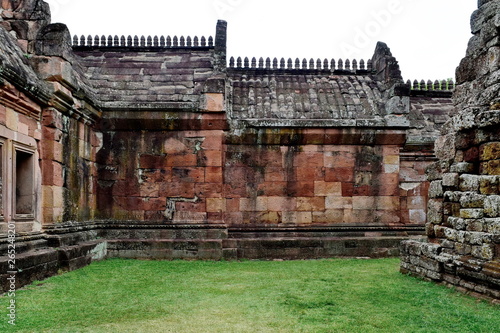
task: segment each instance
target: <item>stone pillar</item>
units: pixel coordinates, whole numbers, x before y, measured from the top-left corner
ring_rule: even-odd
[[[226,69],[227,37],[227,22],[222,20],[218,20],[216,28],[215,47],[215,71],[218,72],[225,73]]]
[[[435,150],[439,161],[428,170],[428,177],[431,182],[429,194],[427,232],[429,243],[421,243],[413,241],[403,242],[401,271],[434,280],[446,282],[478,296],[500,299],[500,94],[500,0],[479,0],[479,9],[473,13],[471,20],[471,30],[474,35],[470,41],[466,56],[461,62],[456,73],[457,85],[453,98],[457,113],[446,125],[442,136],[436,141]]]

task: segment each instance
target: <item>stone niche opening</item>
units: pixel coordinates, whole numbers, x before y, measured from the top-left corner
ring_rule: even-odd
[[[34,163],[33,152],[21,147],[15,147],[15,198],[14,213],[16,219],[29,219],[33,218],[34,204]]]

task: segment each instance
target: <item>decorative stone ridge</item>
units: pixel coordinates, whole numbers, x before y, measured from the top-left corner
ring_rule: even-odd
[[[235,61],[234,57],[231,57],[229,63],[229,68],[234,69],[240,69],[279,70],[324,70],[333,72],[344,73],[342,74],[361,72],[367,70],[369,73],[372,69],[372,59],[368,60],[366,68],[365,65],[365,60],[359,60],[359,68],[357,59],[352,60],[352,68],[350,59],[345,60],[345,62],[341,59],[337,60],[333,59],[330,60],[326,59],[323,60],[319,59],[315,60],[311,58],[308,62],[305,58],[301,60],[297,57],[294,62],[291,57],[285,62],[285,58],[281,58],[278,63],[278,58],[269,59],[271,58],[259,58],[258,63],[255,57],[250,60],[247,56],[243,60],[240,56]]]
[[[196,36],[193,38],[189,36],[186,37],[182,36],[178,37],[150,36],[144,37],[146,36],[137,37],[139,36],[123,36],[119,37],[116,35],[107,37],[103,35],[101,37],[97,36],[93,37],[89,35],[88,37],[82,36],[79,38],[75,35],[73,38],[72,46],[76,49],[103,48],[175,48],[199,48],[214,47],[213,37],[209,36],[208,40],[203,35],[200,39]]]
[[[213,92],[222,96],[224,84],[220,85],[214,92],[214,85],[208,82],[216,75],[225,71],[226,63],[226,22],[218,21],[216,31],[215,43],[212,37],[207,38],[175,37],[130,37],[90,37],[73,38],[73,49],[81,64],[85,69],[87,77],[96,89],[103,108],[109,110],[145,109],[166,111],[170,110],[176,112],[175,118],[179,117],[178,110],[195,111],[203,111],[213,107]]]
[[[425,80],[418,81],[414,79],[413,83],[409,80],[405,83],[411,88],[413,93],[420,93],[424,92],[428,93],[437,92],[447,92],[451,93],[455,88],[455,82],[451,81],[444,80],[438,81],[440,80],[435,80],[434,82],[430,80],[425,81]]]
[[[436,142],[435,151],[439,161],[428,168],[428,177],[430,184],[426,231],[430,243],[407,241],[402,243],[401,252],[402,258],[401,271],[456,286],[463,290],[478,296],[500,299],[500,109],[500,0],[479,1],[479,9],[473,13],[471,21],[473,36],[470,41],[467,53],[457,70],[457,85],[453,97],[457,114],[449,120],[444,127],[443,134]]]
[[[385,43],[378,43],[373,58],[367,62],[368,67],[362,59],[358,65],[357,61],[325,60],[311,61],[295,59],[295,66],[290,58],[285,66],[285,58],[281,59],[279,66],[276,57],[272,62],[268,57],[265,62],[261,57],[258,63],[254,57],[250,63],[246,57],[243,66],[239,57],[234,68],[234,58],[229,61],[228,76],[233,98],[230,118],[239,121],[233,123],[233,127],[240,127],[245,125],[261,127],[275,126],[280,127],[377,127],[406,128],[411,126],[409,118],[409,90],[403,82],[398,64]]]

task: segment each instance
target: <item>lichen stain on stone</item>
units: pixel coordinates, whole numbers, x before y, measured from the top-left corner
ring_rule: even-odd
[[[187,198],[177,197],[167,198],[167,202],[165,211],[164,212],[164,216],[166,220],[170,222],[173,221],[176,210],[176,203],[179,202],[183,202],[194,203],[198,202],[199,198],[196,196],[193,198]]]
[[[490,106],[490,110],[500,110],[500,102],[496,103],[495,103]]]

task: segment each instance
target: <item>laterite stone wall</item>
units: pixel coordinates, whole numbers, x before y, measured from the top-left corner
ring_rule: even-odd
[[[435,152],[439,160],[428,169],[428,178],[431,182],[429,192],[428,213],[426,227],[429,242],[403,241],[401,252],[402,258],[401,271],[452,285],[477,296],[500,299],[500,90],[500,0],[478,1],[478,10],[473,13],[471,21],[471,28],[474,35],[470,40],[467,53],[457,70],[457,86],[453,96],[457,114],[448,121],[444,127],[443,135],[436,141]]]

